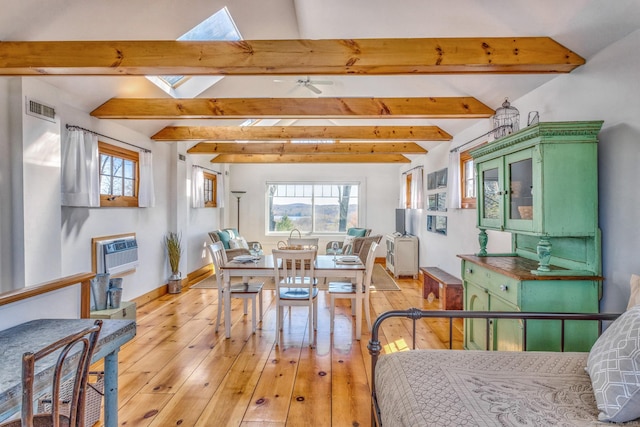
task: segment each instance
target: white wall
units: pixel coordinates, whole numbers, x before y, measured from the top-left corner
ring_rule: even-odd
[[[601,311],[624,311],[629,295],[630,274],[640,272],[640,259],[635,252],[640,245],[637,221],[640,204],[637,169],[640,162],[640,124],[637,119],[640,112],[640,88],[637,83],[637,73],[640,68],[640,57],[628,53],[635,51],[640,43],[640,31],[637,31],[588,59],[586,64],[568,75],[562,75],[512,103],[521,113],[521,128],[526,126],[528,111],[539,111],[541,121],[604,120],[603,128],[599,135],[599,184],[600,226],[603,238],[602,242],[604,286],[604,294],[601,304]],[[427,232],[423,227],[420,236],[420,265],[438,266],[460,278],[460,263],[457,254],[474,252],[478,250],[475,210],[448,210],[448,235],[443,236]],[[428,152],[425,162],[425,173],[447,167],[449,147],[443,145]],[[504,252],[510,249],[509,233],[490,232],[488,252]],[[456,147],[485,133],[488,129],[486,124],[480,124],[456,135],[451,147]]]
[[[240,232],[249,240],[260,240],[267,252],[276,247],[278,241],[285,239],[288,236],[266,236],[266,181],[291,181],[295,182],[312,181],[345,181],[352,180],[361,182],[364,188],[364,194],[361,201],[365,209],[360,212],[361,227],[372,228],[371,234],[386,234],[394,231],[395,223],[395,209],[398,205],[399,190],[398,183],[398,165],[368,164],[330,165],[322,164],[287,164],[267,165],[253,164],[247,165],[235,164],[230,167],[231,178],[229,190],[244,190],[248,192],[240,199]],[[229,201],[229,219],[225,226],[237,226],[237,201],[233,196]],[[320,240],[320,248],[324,248],[332,236],[323,236]],[[384,245],[380,246],[376,256],[384,256]]]

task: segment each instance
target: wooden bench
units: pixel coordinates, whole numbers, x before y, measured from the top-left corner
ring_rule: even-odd
[[[437,267],[421,267],[420,270],[423,275],[423,297],[426,299],[431,292],[439,299],[441,309],[448,310],[463,310],[463,294],[462,281]]]

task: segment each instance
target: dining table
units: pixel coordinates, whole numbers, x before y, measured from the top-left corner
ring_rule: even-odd
[[[356,256],[344,257],[329,255],[317,255],[314,264],[315,278],[321,279],[347,278],[356,284],[356,292],[362,292],[362,286],[364,278],[365,266]],[[272,254],[266,254],[252,259],[230,260],[225,263],[222,269],[225,289],[229,291],[232,277],[242,277],[245,282],[250,277],[267,277],[275,279],[274,259]],[[226,339],[231,337],[231,299],[230,292],[226,291],[224,295],[224,310],[225,332]],[[362,306],[362,298],[355,298],[356,304],[355,310],[356,314],[356,339],[361,340]]]

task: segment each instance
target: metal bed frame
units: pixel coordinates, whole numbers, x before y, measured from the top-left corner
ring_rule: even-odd
[[[379,328],[386,319],[400,317],[413,319],[412,338],[412,349],[415,349],[416,335],[416,321],[425,318],[449,318],[449,349],[452,349],[453,319],[460,318],[464,319],[473,318],[486,319],[486,339],[485,348],[489,349],[489,344],[491,321],[495,319],[511,319],[523,321],[523,351],[526,351],[527,320],[561,320],[561,351],[564,351],[565,320],[598,321],[598,336],[602,333],[603,322],[615,320],[622,313],[557,313],[535,312],[499,312],[452,310],[443,311],[421,310],[413,307],[407,310],[395,310],[386,312],[377,317],[372,327],[371,338],[367,347],[371,356],[371,403],[372,407],[371,422],[372,427],[382,426],[376,392],[375,379],[376,364],[382,348],[379,339]]]

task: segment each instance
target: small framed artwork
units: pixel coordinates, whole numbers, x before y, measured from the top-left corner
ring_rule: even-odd
[[[432,173],[427,174],[427,189],[429,190],[436,189],[436,177],[437,173],[436,172],[432,172]]]
[[[427,218],[427,231],[434,232],[435,232],[435,216],[433,215],[428,215]]]
[[[441,192],[436,194],[437,198],[437,203],[436,201],[437,206],[437,210],[442,212],[447,210],[446,205],[446,192]]]
[[[449,169],[445,168],[436,172],[436,187],[439,188],[443,188],[447,186],[447,176],[448,170]]]
[[[447,233],[447,217],[445,216],[436,216],[435,225],[435,232],[441,234],[446,235]]]
[[[436,211],[438,208],[438,195],[436,194],[431,194],[429,195],[428,196],[428,205],[427,210],[432,211]]]

